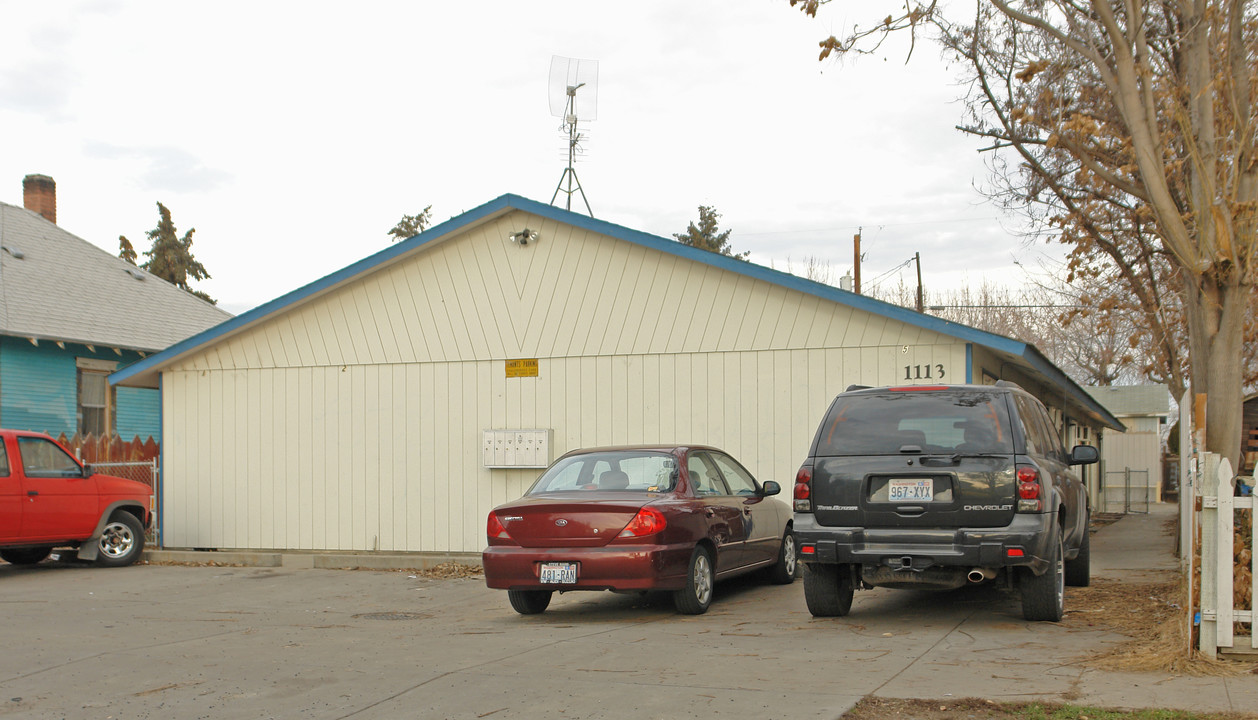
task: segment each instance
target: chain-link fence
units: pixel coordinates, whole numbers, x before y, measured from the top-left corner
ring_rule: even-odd
[[[1111,513],[1128,513],[1147,514],[1153,489],[1149,485],[1149,471],[1126,468],[1120,471],[1109,471],[1104,474],[1104,483],[1102,489],[1103,511]]]
[[[157,495],[160,482],[160,474],[157,459],[147,461],[129,462],[103,462],[91,463],[91,467],[94,472],[144,483],[152,489],[153,494]],[[152,547],[161,547],[161,539],[157,532],[158,524],[154,523],[148,530],[146,534],[146,544]]]

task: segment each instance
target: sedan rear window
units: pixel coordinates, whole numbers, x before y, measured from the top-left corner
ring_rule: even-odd
[[[1003,394],[979,391],[959,392],[935,392],[915,391],[846,396],[836,401],[820,430],[816,455],[820,456],[896,454],[903,452],[942,453],[1013,453],[1013,448],[1006,402]]]
[[[677,461],[668,453],[637,451],[615,451],[611,452],[581,454],[562,459],[546,471],[528,491],[528,495],[575,491],[592,491],[666,492],[673,489],[677,476]]]

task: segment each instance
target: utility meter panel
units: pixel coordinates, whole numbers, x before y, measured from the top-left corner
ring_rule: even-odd
[[[484,468],[546,468],[550,463],[550,450],[553,433],[552,429],[488,429],[483,431],[483,440],[482,447]]]

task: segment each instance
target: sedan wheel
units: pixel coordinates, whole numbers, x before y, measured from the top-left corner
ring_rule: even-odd
[[[552,591],[538,590],[508,590],[508,597],[511,605],[516,612],[526,615],[544,612],[549,605],[553,595]]]
[[[132,564],[139,558],[144,546],[144,531],[139,521],[128,512],[118,512],[105,527],[99,541],[98,563],[103,566],[118,567]]]
[[[704,546],[697,546],[692,554],[689,564],[686,587],[674,593],[674,603],[677,610],[684,614],[701,614],[707,611],[713,596],[714,576],[710,553]]]
[[[771,581],[776,584],[789,584],[795,581],[797,570],[797,550],[793,532],[788,528],[782,540],[778,561],[771,569],[770,574]]]

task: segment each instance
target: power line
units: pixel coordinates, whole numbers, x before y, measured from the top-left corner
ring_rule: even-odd
[[[891,223],[873,224],[877,229],[933,224],[939,224],[969,222],[984,220],[1001,220],[999,216],[981,216],[983,217],[958,218],[942,220],[929,220],[901,223]],[[854,230],[859,226],[848,226],[836,228],[824,228],[767,232],[740,232],[738,237],[746,237],[809,233],[828,233]]]

